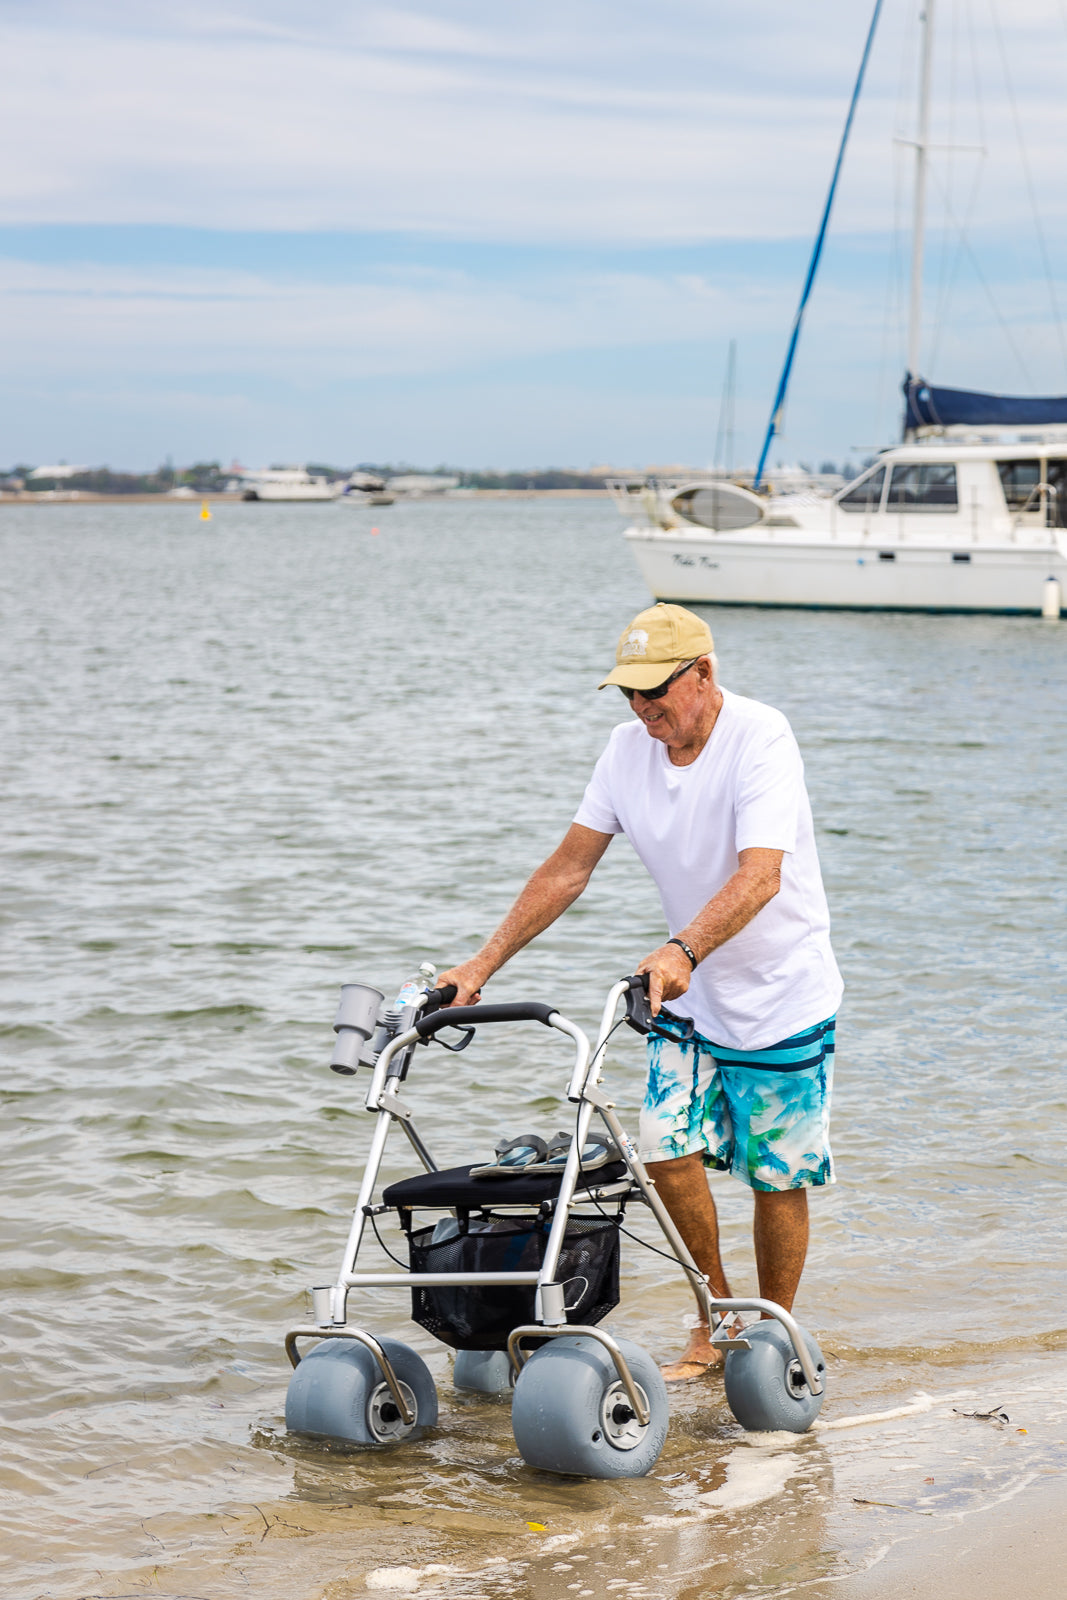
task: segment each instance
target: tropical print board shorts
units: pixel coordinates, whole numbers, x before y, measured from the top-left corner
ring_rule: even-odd
[[[648,1040],[648,1082],[638,1125],[641,1161],[661,1161],[701,1152],[706,1167],[729,1172],[754,1190],[782,1190],[834,1183],[833,1161],[829,1143],[829,1119],[835,1039],[835,1018],[831,1018],[795,1036],[758,1051],[744,1052],[718,1046],[697,1033],[683,1043],[679,1026],[667,1018]]]

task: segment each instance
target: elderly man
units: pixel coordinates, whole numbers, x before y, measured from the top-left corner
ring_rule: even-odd
[[[636,966],[648,976],[652,1011],[683,995],[697,1031],[687,1042],[667,1017],[649,1040],[648,1080],[640,1120],[639,1153],[714,1295],[731,1295],[719,1253],[717,1214],[704,1169],[726,1170],[754,1191],[754,1244],[760,1294],[791,1310],[804,1264],[808,1239],[807,1188],[834,1181],[828,1129],[836,1011],[843,987],[829,942],[829,924],[800,752],[782,713],[719,687],[711,632],[700,618],[682,607],[661,603],[641,613],[619,639],[615,668],[601,684],[619,686],[637,719],[615,727],[571,826],[557,850],[535,871],[501,925],[477,954],[437,980],[457,986],[456,1005],[476,1001],[487,979],[579,897],[615,834],[625,832],[657,886],[671,936]],[[669,1381],[695,1377],[721,1360],[700,1318],[680,1359],[663,1370]]]

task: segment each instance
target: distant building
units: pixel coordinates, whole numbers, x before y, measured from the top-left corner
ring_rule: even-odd
[[[27,475],[30,480],[62,480],[89,473],[92,469],[85,465],[71,465],[65,464],[38,466]]]

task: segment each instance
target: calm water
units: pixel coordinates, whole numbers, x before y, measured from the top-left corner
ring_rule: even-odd
[[[394,506],[390,508],[222,506],[208,525],[188,506],[0,508],[3,627],[3,1449],[4,1592],[20,1600],[137,1594],[339,1600],[380,1588],[462,1596],[817,1594],[932,1518],[964,1517],[1067,1468],[1063,1005],[1065,984],[1067,629],[1028,620],[710,612],[726,684],[785,709],[804,749],[847,996],[839,1030],[836,1188],[817,1197],[813,1250],[797,1310],[831,1357],[826,1427],[799,1440],[744,1438],[713,1379],[677,1393],[668,1446],[652,1476],[635,1484],[575,1484],[529,1471],[515,1455],[506,1404],[456,1395],[445,1354],[385,1295],[365,1310],[369,1326],[408,1338],[428,1357],[442,1393],[442,1427],[421,1442],[388,1453],[322,1451],[285,1438],[283,1330],[304,1316],[304,1287],[334,1275],[370,1129],[357,1086],[327,1072],[337,985],[358,977],[389,991],[424,957],[445,965],[467,954],[569,823],[589,769],[624,703],[594,690],[622,626],[647,600],[604,502]],[[568,1052],[533,1027],[483,1032],[465,1057],[425,1051],[411,1089],[443,1164],[489,1151],[500,1131],[559,1125]],[[493,983],[497,998],[542,997],[592,1029],[608,985],[662,937],[656,896],[619,840],[580,905]],[[616,1326],[663,1357],[678,1346],[689,1307],[680,1279],[632,1245]],[[716,1184],[736,1290],[754,1289],[746,1194],[726,1179]],[[640,1046],[627,1035],[610,1071],[625,1120],[640,1093]],[[1000,1404],[1011,1425],[961,1416]],[[398,1142],[388,1171],[411,1170]]]

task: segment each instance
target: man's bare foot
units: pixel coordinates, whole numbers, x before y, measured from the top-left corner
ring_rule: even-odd
[[[716,1368],[721,1368],[726,1358],[721,1348],[712,1344],[707,1327],[699,1323],[692,1331],[685,1350],[679,1359],[661,1366],[662,1376],[667,1383],[688,1381],[704,1375]],[[729,1337],[735,1337],[744,1330],[740,1318],[736,1317],[725,1329],[720,1323],[720,1332],[725,1331]]]
[[[709,1371],[723,1364],[724,1358],[721,1351],[712,1346],[707,1328],[701,1325],[693,1329],[686,1348],[681,1357],[661,1367],[662,1376],[667,1383],[687,1381],[704,1375]]]
[[[708,1361],[683,1358],[663,1366],[660,1370],[665,1382],[669,1384],[688,1381],[704,1376],[709,1372],[722,1365],[723,1357],[716,1351],[714,1358]]]

